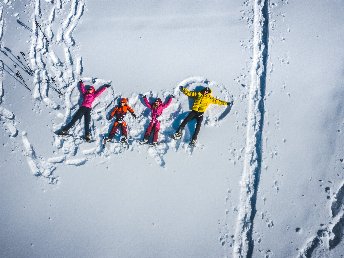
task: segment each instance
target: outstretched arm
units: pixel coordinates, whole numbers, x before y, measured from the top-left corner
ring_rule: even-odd
[[[174,97],[170,96],[168,100],[164,103],[162,105],[163,109],[167,108],[170,104],[172,102],[172,98]]]
[[[183,93],[187,96],[192,97],[196,97],[198,92],[194,91],[191,91],[184,87],[180,87],[180,89],[182,92]]]
[[[102,94],[105,90],[107,87],[106,85],[103,86],[99,88],[99,89],[95,91],[94,96],[95,98]]]
[[[136,119],[137,116],[136,115],[134,112],[134,111],[130,106],[126,106],[128,107],[128,110],[135,119]]]
[[[223,105],[227,105],[230,103],[216,98],[215,97],[211,97],[212,104]]]
[[[79,81],[79,86],[80,90],[83,95],[87,93],[86,92],[85,86],[82,80]]]
[[[112,116],[113,118],[118,109],[117,105],[110,114],[109,120],[110,118],[111,120]]]
[[[145,97],[144,95],[143,100],[146,106],[150,109],[152,109],[151,105],[148,100],[146,96]]]

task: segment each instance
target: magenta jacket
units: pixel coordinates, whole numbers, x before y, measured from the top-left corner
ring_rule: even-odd
[[[80,82],[80,90],[83,95],[83,101],[81,105],[82,106],[90,108],[92,108],[92,104],[97,97],[103,92],[105,91],[106,87],[102,87],[92,93],[87,93],[87,91],[83,82]],[[95,88],[92,86],[91,86],[91,87]]]
[[[171,96],[165,103],[161,104],[157,107],[153,107],[153,105],[151,105],[146,97],[143,98],[144,102],[149,109],[151,109],[152,115],[151,113],[152,121],[156,121],[158,116],[159,117],[162,114],[163,110],[169,106],[172,100]]]

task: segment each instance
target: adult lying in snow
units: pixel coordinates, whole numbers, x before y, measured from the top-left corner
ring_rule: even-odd
[[[106,88],[112,86],[108,84],[104,85],[97,90],[95,90],[94,86],[91,86],[86,89],[85,85],[81,79],[79,82],[80,91],[83,96],[83,100],[81,106],[73,116],[70,122],[59,130],[57,133],[59,135],[66,135],[68,134],[68,130],[74,125],[76,121],[84,116],[84,121],[85,137],[86,141],[91,141],[90,126],[91,116],[92,104],[97,97],[103,92],[104,92]]]
[[[193,119],[196,119],[197,122],[195,130],[191,140],[190,145],[195,145],[197,141],[197,137],[200,130],[201,125],[203,118],[204,113],[210,104],[224,105],[228,105],[231,103],[216,98],[211,95],[211,89],[208,87],[206,87],[200,91],[191,91],[184,87],[180,86],[180,90],[186,95],[195,99],[192,108],[192,110],[180,125],[177,131],[173,136],[174,139],[180,139],[182,135],[182,131],[183,131],[187,123]]]
[[[143,96],[143,100],[146,106],[150,109],[151,109],[151,120],[145,133],[144,138],[141,142],[143,144],[148,142],[151,134],[153,133],[153,137],[152,144],[155,145],[158,143],[158,134],[160,129],[160,125],[159,116],[162,114],[163,110],[169,106],[174,96],[172,94],[165,103],[162,103],[162,101],[160,98],[156,98],[154,102],[155,103],[150,104],[146,96]]]

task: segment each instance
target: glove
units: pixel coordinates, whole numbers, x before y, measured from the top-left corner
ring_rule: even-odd
[[[142,96],[143,98],[147,98],[147,96],[145,95]]]
[[[109,116],[108,115],[107,120],[111,120],[112,118],[113,117]]]
[[[111,87],[111,85],[109,84],[105,84],[107,85],[103,85],[107,88]]]
[[[227,102],[228,107],[229,106],[232,105],[233,102]]]
[[[137,118],[136,114],[133,113],[132,116],[136,119]]]
[[[170,98],[174,98],[176,97],[172,94],[171,93]]]
[[[80,78],[79,83],[83,83],[83,82]]]
[[[184,86],[180,86],[179,88],[182,92],[183,87]]]

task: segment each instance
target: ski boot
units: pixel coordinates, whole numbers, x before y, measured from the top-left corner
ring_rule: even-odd
[[[149,145],[154,146],[158,146],[160,144],[157,142],[153,142]]]

